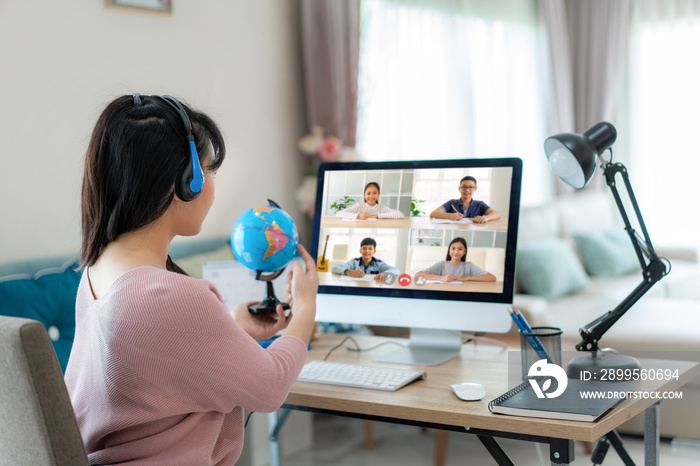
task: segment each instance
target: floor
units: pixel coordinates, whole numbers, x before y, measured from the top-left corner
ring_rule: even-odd
[[[432,465],[434,460],[434,432],[415,427],[373,422],[374,449],[370,451],[365,448],[365,430],[361,420],[316,414],[314,418],[314,446],[312,450],[302,452],[284,459],[283,466],[351,466]],[[449,433],[446,466],[459,465],[492,465],[496,464],[476,437],[469,434]],[[499,443],[515,464],[528,466],[550,465],[547,446],[508,439],[498,439]],[[681,443],[661,440],[660,466],[688,466],[700,464],[700,442]],[[636,465],[644,465],[643,442],[640,437],[623,437],[624,445]],[[592,464],[581,443],[577,442],[575,454],[576,458],[575,464]],[[625,465],[611,446],[603,463],[607,466]]]

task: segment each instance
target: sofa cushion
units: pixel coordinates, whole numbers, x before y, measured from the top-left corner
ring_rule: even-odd
[[[620,228],[612,228],[596,232],[579,232],[573,235],[573,238],[587,272],[593,277],[616,277],[641,269],[639,262],[627,232]]]
[[[37,320],[42,323],[47,330],[54,346],[62,370],[65,371],[73,341],[75,332],[75,306],[77,290],[82,272],[76,272],[77,262],[70,260],[61,267],[46,269],[33,275],[16,275],[0,278],[0,313],[7,316],[27,318]]]
[[[588,284],[588,277],[578,259],[572,250],[563,240],[556,238],[550,238],[519,246],[517,254],[516,277],[519,287],[525,293],[538,295],[550,300],[560,297],[585,289]]]
[[[616,210],[613,196],[604,189],[597,190],[593,189],[580,191],[556,199],[555,203],[561,227],[560,237],[569,238],[575,234],[581,232],[606,230],[621,224],[620,214]]]

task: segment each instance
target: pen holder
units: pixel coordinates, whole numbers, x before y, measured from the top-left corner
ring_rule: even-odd
[[[537,361],[541,359],[549,359],[555,364],[561,366],[561,339],[562,329],[554,327],[533,327],[531,332],[519,331],[521,340],[521,350],[522,372],[523,380],[527,377],[530,367]]]

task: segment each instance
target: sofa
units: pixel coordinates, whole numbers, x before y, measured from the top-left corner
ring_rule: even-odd
[[[37,320],[45,326],[54,346],[61,368],[65,372],[75,332],[75,300],[82,272],[77,270],[78,257],[74,255],[42,258],[0,264],[0,315],[27,318]],[[203,263],[207,261],[233,260],[233,255],[227,238],[213,238],[188,242],[176,243],[171,246],[170,255],[190,276],[201,278]]]
[[[610,191],[605,190],[591,190],[561,197],[545,205],[522,208],[520,213],[514,303],[532,326],[558,327],[562,329],[562,347],[565,356],[572,356],[575,344],[581,341],[579,329],[618,305],[642,280],[641,268]],[[661,359],[684,359],[700,361],[700,266],[697,253],[691,249],[660,247],[654,244],[657,254],[671,262],[671,272],[654,285],[600,340],[600,348],[610,348],[621,353]],[[696,407],[700,405],[700,378],[683,387],[683,400],[664,400],[661,405],[661,436],[700,439],[700,431],[696,424]],[[621,428],[620,432],[643,433],[643,419],[639,416]]]

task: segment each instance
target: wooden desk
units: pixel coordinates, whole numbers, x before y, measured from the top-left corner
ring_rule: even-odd
[[[471,344],[464,345],[460,355],[439,366],[415,366],[427,371],[427,378],[413,383],[395,392],[391,392],[298,382],[293,387],[283,408],[327,413],[337,415],[475,434],[501,464],[512,464],[493,437],[512,438],[549,444],[552,464],[567,464],[574,460],[573,440],[593,442],[610,432],[632,417],[645,411],[645,442],[646,464],[658,464],[658,400],[650,398],[627,399],[594,423],[531,418],[493,414],[488,409],[488,402],[507,391],[507,351],[499,347],[481,343],[476,347]],[[700,363],[688,361],[641,360],[643,367],[679,369],[679,380],[641,382],[637,391],[675,391],[700,374]],[[486,388],[486,396],[478,402],[463,402],[456,398],[449,389],[449,384],[468,381],[480,383]],[[388,345],[366,353],[349,352],[342,348],[336,349],[328,358],[332,361],[372,364],[372,358],[390,349],[395,345]],[[322,334],[318,340],[313,340],[308,360],[321,359],[346,336],[336,334]],[[352,335],[362,348],[369,348],[379,342],[393,340],[403,343],[407,340]]]
[[[473,282],[467,281],[460,284],[434,283],[427,283],[421,287],[412,282],[409,286],[403,286],[395,282],[389,285],[373,281],[342,279],[337,275],[330,272],[323,272],[318,274],[319,280],[319,285],[355,287],[388,288],[405,289],[471,292],[501,293],[503,290],[503,281],[489,282]]]
[[[508,220],[503,218],[498,220],[480,224],[473,223],[469,224],[451,223],[432,223],[429,217],[405,217],[401,219],[381,219],[374,221],[350,220],[346,220],[333,216],[323,216],[321,220],[321,228],[360,228],[371,229],[380,228],[403,229],[454,229],[465,230],[488,231],[507,230],[508,224]]]

